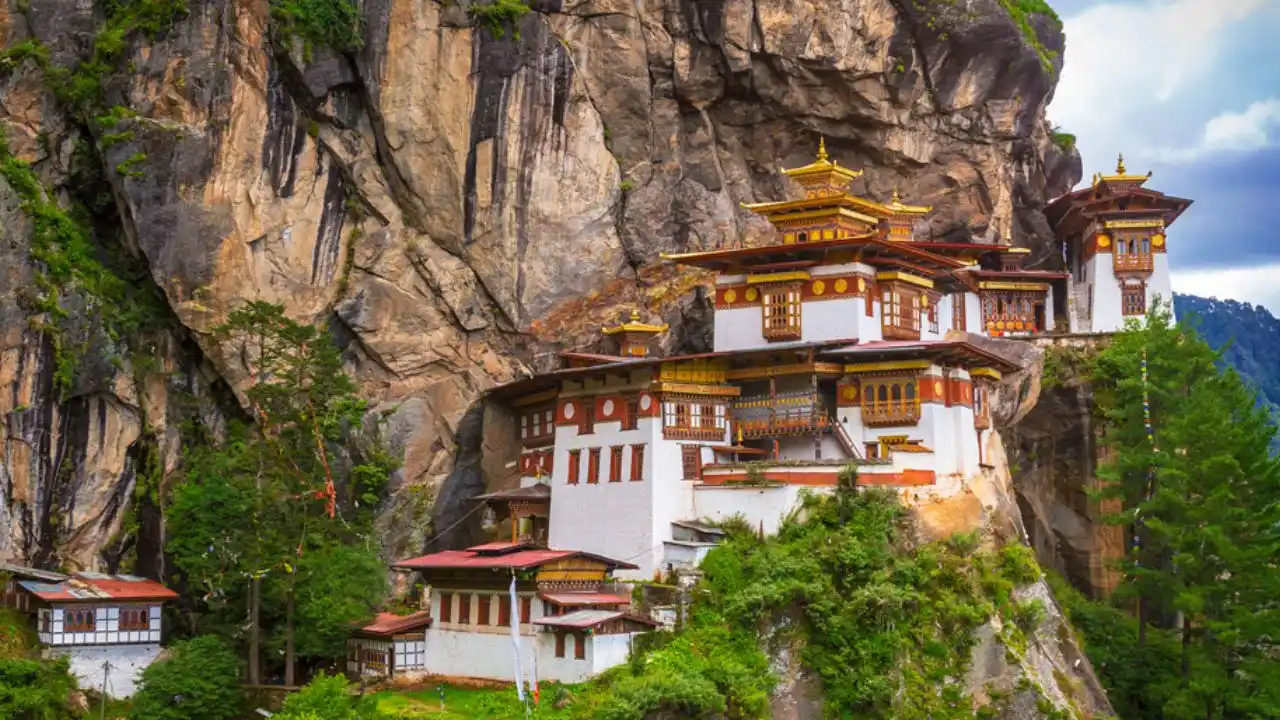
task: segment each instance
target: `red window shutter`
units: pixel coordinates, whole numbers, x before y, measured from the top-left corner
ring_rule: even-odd
[[[587,482],[591,484],[596,484],[599,482],[600,470],[600,448],[590,448],[588,462]]]
[[[609,482],[621,482],[622,476],[622,466],[623,446],[611,446],[610,467],[610,473]]]
[[[565,658],[565,633],[561,632],[556,633],[555,650],[555,657],[560,658]]]
[[[504,594],[499,596],[498,626],[508,626],[510,622],[510,600],[508,596]]]
[[[575,658],[580,660],[585,659],[585,642],[586,636],[582,635],[575,635],[575,645],[574,654]]]
[[[459,618],[458,622],[461,624],[470,624],[471,620],[471,595],[467,593],[461,593],[458,595],[459,603]]]
[[[631,481],[641,481],[643,478],[643,463],[645,446],[641,444],[632,446],[631,467]]]
[[[526,624],[530,622],[531,610],[531,597],[525,596],[520,599],[520,621],[522,624]]]
[[[486,626],[490,624],[490,608],[491,596],[488,594],[482,594],[478,596],[479,602],[477,624],[479,625]]]
[[[581,450],[570,450],[568,466],[567,479],[567,484],[579,484]]]

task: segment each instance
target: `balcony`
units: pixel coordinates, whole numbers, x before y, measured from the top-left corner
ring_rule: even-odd
[[[1113,254],[1113,270],[1119,272],[1153,272],[1153,257],[1149,254]]]
[[[767,326],[763,328],[763,336],[766,340],[771,342],[780,341],[791,341],[801,339],[801,328],[797,325],[778,325],[771,327]]]
[[[815,393],[788,393],[775,396],[764,395],[743,398],[733,403],[732,414],[734,425],[733,438],[755,439],[794,435],[806,435],[829,430],[833,423],[827,411],[819,402]]]
[[[723,427],[714,427],[684,426],[675,425],[663,427],[664,439],[690,440],[723,441],[725,437],[725,431]]]
[[[862,408],[862,419],[864,424],[868,426],[904,426],[917,424],[921,415],[921,407],[918,400],[906,400],[898,402],[891,401],[883,403],[864,404]]]

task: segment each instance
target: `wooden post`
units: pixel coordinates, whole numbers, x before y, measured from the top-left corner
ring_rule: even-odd
[[[779,443],[776,433],[777,399],[776,378],[771,374],[769,378],[770,400],[770,412],[769,429],[773,439],[773,458],[775,461],[779,459]]]
[[[811,376],[811,391],[812,395],[811,416],[811,425],[813,429],[814,451],[814,457],[818,460],[822,459],[821,444],[821,432],[819,424],[819,411],[818,378],[816,369]],[[810,350],[810,361],[812,364],[813,358],[813,351]]]

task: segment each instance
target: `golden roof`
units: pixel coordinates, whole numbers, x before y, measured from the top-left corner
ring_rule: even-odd
[[[640,323],[640,316],[638,310],[632,310],[629,321],[610,327],[602,327],[602,332],[607,335],[610,335],[627,332],[642,333],[651,333],[655,334],[665,332],[668,328],[668,324],[658,325]]]
[[[896,213],[905,214],[915,214],[922,215],[932,211],[932,206],[915,206],[902,203],[897,187],[893,191],[890,203],[886,206]]]
[[[817,191],[844,191],[851,180],[861,176],[864,171],[845,168],[830,160],[825,147],[825,138],[820,136],[820,143],[815,161],[802,167],[782,170],[783,174],[792,178],[806,188],[807,194]]]
[[[1095,175],[1094,185],[1096,186],[1099,182],[1132,182],[1143,183],[1153,175],[1150,171],[1145,175],[1129,175],[1127,172],[1122,152],[1118,157],[1117,167],[1114,175],[1105,175],[1099,174]]]

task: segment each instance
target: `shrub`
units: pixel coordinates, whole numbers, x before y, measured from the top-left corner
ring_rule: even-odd
[[[76,687],[74,678],[69,674],[68,663],[64,657],[53,661],[46,661],[31,659],[0,659],[0,716],[9,720],[61,720],[72,716],[69,704],[69,695]]]
[[[1015,584],[1027,584],[1040,580],[1041,572],[1032,550],[1025,545],[1012,543],[1002,548],[1000,554],[1001,571],[1004,577]]]
[[[150,666],[143,671],[138,693],[134,697],[130,720],[227,720],[238,717],[243,700],[240,684],[240,661],[222,640],[216,636],[204,635],[172,646],[169,658]]]
[[[275,717],[285,720],[372,720],[379,717],[372,697],[358,698],[351,696],[347,679],[341,676],[328,676],[322,673],[297,692],[287,697],[280,712]]]
[[[504,37],[509,29],[514,39],[519,40],[519,24],[524,15],[528,13],[530,9],[527,3],[522,0],[493,0],[489,2],[472,4],[468,9],[470,16],[480,25],[486,28],[495,39]]]

